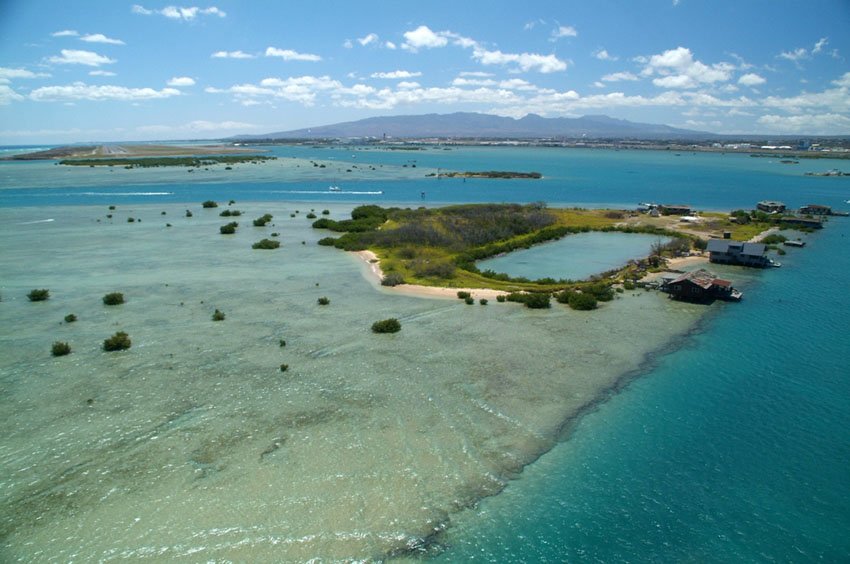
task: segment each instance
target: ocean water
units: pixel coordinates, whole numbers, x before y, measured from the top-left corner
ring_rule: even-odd
[[[850,220],[836,217],[802,249],[788,249],[783,268],[766,271],[715,268],[745,291],[744,302],[703,307],[672,302],[653,292],[632,292],[590,314],[559,307],[541,313],[512,304],[475,305],[402,296],[380,287],[359,258],[314,244],[321,236],[304,216],[312,208],[342,218],[357,202],[416,206],[467,201],[543,201],[564,205],[620,205],[648,200],[675,201],[714,210],[742,207],[764,198],[840,206],[850,191],[845,180],[802,177],[802,168],[732,155],[507,149],[460,149],[415,152],[274,148],[285,162],[203,176],[177,171],[68,170],[43,163],[0,163],[0,420],[0,555],[4,561],[99,560],[281,561],[434,558],[446,561],[798,561],[847,559],[850,499],[846,305]],[[425,179],[425,171],[493,169],[540,170],[546,177],[538,182]],[[241,226],[235,236],[218,235],[218,226],[229,220],[199,206],[199,201],[237,199]],[[134,347],[123,353],[100,352],[101,340],[119,330],[130,332]],[[393,316],[404,326],[397,335],[371,335],[371,321]],[[277,251],[252,251],[250,243],[275,231],[284,244]],[[64,358],[49,357],[53,340],[68,340],[75,352]],[[110,291],[124,291],[128,303],[108,309],[99,298]],[[26,291],[50,287],[50,301],[30,304]],[[273,212],[274,226],[253,228],[249,220]],[[357,181],[338,178],[340,171],[367,169]],[[216,307],[228,315],[222,323],[209,319]],[[841,168],[840,162],[795,166]],[[66,313],[76,313],[79,322],[62,323]]]

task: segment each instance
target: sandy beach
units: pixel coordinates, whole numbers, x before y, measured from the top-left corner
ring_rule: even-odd
[[[395,287],[381,286],[387,290],[399,294],[417,297],[451,299],[457,299],[457,292],[462,291],[469,292],[473,298],[495,299],[498,295],[506,295],[508,292],[498,290],[477,288],[447,288],[408,284],[402,284]],[[370,281],[380,283],[384,276],[378,257],[373,251],[365,250],[354,253],[368,265],[368,269]]]

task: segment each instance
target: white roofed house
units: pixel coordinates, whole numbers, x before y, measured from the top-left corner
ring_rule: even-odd
[[[770,266],[777,266],[779,265],[766,256],[766,245],[761,243],[750,243],[724,239],[709,239],[707,247],[710,257],[710,262],[723,264],[727,264],[756,267],[762,268]]]

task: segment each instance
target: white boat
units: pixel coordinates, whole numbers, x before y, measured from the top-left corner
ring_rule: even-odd
[[[340,192],[342,191],[340,187],[333,185],[328,188],[328,190],[331,192]]]

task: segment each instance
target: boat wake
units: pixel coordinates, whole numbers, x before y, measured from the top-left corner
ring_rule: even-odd
[[[56,220],[51,218],[49,219],[38,220],[23,222],[17,223],[17,225],[26,225],[44,223],[54,222]]]
[[[341,191],[298,190],[280,190],[276,191],[269,191],[265,193],[290,194],[322,194],[345,195],[382,195],[383,191]]]

